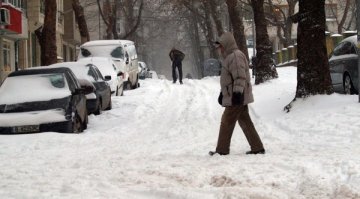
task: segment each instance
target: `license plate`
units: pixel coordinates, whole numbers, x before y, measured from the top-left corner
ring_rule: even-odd
[[[38,132],[39,130],[39,125],[27,125],[25,126],[18,126],[14,128],[14,133],[19,133],[34,132]]]

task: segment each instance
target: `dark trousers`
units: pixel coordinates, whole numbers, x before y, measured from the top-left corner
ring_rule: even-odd
[[[250,146],[252,151],[257,151],[263,149],[263,145],[250,117],[248,110],[248,105],[244,106],[236,106],[226,107],[222,116],[219,135],[216,152],[227,154],[230,152],[230,147],[231,139],[236,122],[237,120]]]
[[[182,64],[174,64],[173,62],[172,67],[172,72],[173,82],[175,83],[177,81],[176,68],[178,69],[179,77],[179,81],[182,82],[182,75],[183,77],[182,70]]]

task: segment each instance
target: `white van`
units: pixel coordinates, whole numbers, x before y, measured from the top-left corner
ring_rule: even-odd
[[[123,72],[124,80],[124,86],[129,89],[134,89],[139,87],[138,78],[139,74],[138,65],[138,58],[134,43],[133,41],[125,40],[97,40],[93,41],[87,42],[80,46],[80,52],[78,58],[79,60],[84,58],[93,57],[111,57],[114,61],[119,69],[119,70]]]

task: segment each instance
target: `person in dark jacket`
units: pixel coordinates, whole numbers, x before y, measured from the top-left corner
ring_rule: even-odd
[[[250,79],[249,66],[246,56],[239,50],[232,33],[227,32],[222,35],[217,43],[217,47],[221,52],[222,57],[224,58],[222,66],[220,79],[221,91],[218,101],[225,109],[221,119],[220,129],[216,151],[210,151],[209,155],[219,154],[222,155],[228,155],[230,151],[230,147],[231,139],[236,122],[238,122],[251,148],[252,149],[245,154],[264,154],[265,152],[262,142],[249,115],[248,105],[254,101]]]
[[[182,60],[184,59],[185,55],[184,53],[179,50],[172,48],[172,49],[169,54],[169,56],[172,62],[172,71],[173,83],[176,83],[177,79],[176,70],[177,67],[179,75],[179,80],[180,84],[183,84],[182,79],[183,74],[182,73]]]

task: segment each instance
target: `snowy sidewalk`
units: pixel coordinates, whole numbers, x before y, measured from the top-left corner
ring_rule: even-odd
[[[142,81],[139,89],[125,92],[125,96],[113,98],[113,110],[104,112],[101,116],[90,116],[88,129],[82,134],[45,133],[24,135],[0,135],[0,198],[257,198],[360,198],[360,104],[357,96],[348,96],[336,94],[329,96],[317,96],[297,101],[289,114],[282,111],[283,107],[294,98],[296,84],[296,67],[278,68],[280,78],[261,85],[253,86],[255,102],[250,105],[250,113],[268,154],[248,156],[244,154],[249,148],[243,134],[237,125],[234,131],[230,156],[207,156],[208,151],[215,149],[218,133],[220,119],[223,109],[216,103],[219,90],[219,78],[210,77],[200,80],[185,80],[183,85],[173,84],[169,81],[149,79]]]

